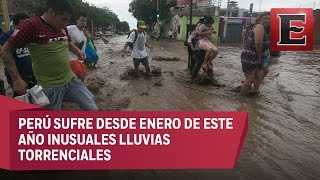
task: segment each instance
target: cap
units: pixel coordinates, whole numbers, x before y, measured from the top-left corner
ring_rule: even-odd
[[[137,22],[137,27],[143,28],[143,29],[147,28],[144,21],[140,20]]]

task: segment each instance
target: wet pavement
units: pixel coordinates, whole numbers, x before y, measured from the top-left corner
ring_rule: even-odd
[[[171,110],[194,111],[208,110],[215,111],[249,111],[249,130],[236,169],[232,170],[173,170],[117,171],[78,171],[40,172],[25,172],[15,173],[1,172],[1,178],[42,179],[46,178],[59,179],[179,179],[288,179],[320,179],[320,114],[318,110],[320,106],[320,49],[312,52],[283,52],[281,57],[272,59],[269,73],[261,86],[260,93],[257,97],[249,98],[240,97],[238,93],[233,91],[241,82],[244,78],[241,67],[240,57],[241,49],[235,46],[225,46],[219,47],[220,53],[214,61],[214,78],[226,87],[221,87],[206,85],[199,85],[191,81],[187,71],[187,52],[182,42],[178,42],[170,40],[149,41],[155,49],[149,53],[151,58],[150,65],[155,69],[162,71],[148,78],[142,74],[133,77],[128,74],[129,69],[133,66],[132,60],[129,55],[123,59],[120,55],[120,51],[126,40],[126,36],[110,38],[110,43],[106,45],[101,41],[96,42],[101,59],[97,69],[89,69],[86,84],[95,95],[98,106],[102,110]],[[78,110],[77,106],[71,103],[65,103],[64,110]],[[157,57],[170,57],[179,60],[171,61],[159,61]],[[128,78],[122,78],[127,74]],[[141,66],[141,71],[145,70]]]

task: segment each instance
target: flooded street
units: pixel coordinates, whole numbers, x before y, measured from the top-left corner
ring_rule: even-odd
[[[232,170],[174,170],[166,171],[162,170],[130,171],[70,171],[24,174],[25,178],[33,179],[40,176],[44,177],[49,174],[53,179],[153,179],[177,179],[181,180],[190,179],[282,179],[320,179],[320,112],[320,49],[312,52],[283,52],[280,58],[274,58],[270,67],[270,71],[260,89],[260,93],[257,97],[249,98],[240,97],[238,93],[232,91],[245,79],[241,67],[240,56],[241,48],[228,46],[219,47],[220,52],[214,62],[214,74],[219,83],[226,87],[206,86],[197,85],[191,81],[187,70],[187,52],[182,42],[167,40],[154,41],[150,39],[150,44],[155,48],[151,52],[152,60],[150,61],[151,69],[161,69],[161,75],[149,77],[144,76],[132,77],[126,74],[129,67],[134,67],[130,55],[122,59],[120,52],[126,40],[126,36],[112,37],[109,44],[105,44],[101,41],[96,41],[100,59],[97,69],[88,69],[88,76],[85,83],[95,95],[97,104],[102,111],[118,110],[122,111],[143,110],[216,111],[249,111],[249,130],[236,169]],[[177,61],[158,61],[155,57],[176,57]],[[79,108],[70,103],[65,103],[64,110],[78,110]]]
[[[153,56],[178,57],[182,61],[157,61],[152,59],[150,64],[162,70],[162,77],[141,77],[128,80],[120,80],[120,75],[126,70],[127,66],[133,66],[130,57],[123,59],[115,52],[120,51],[123,44],[118,42],[125,42],[125,37],[117,37],[110,40],[110,44],[106,45],[106,48],[101,48],[102,43],[99,49],[107,49],[106,60],[101,60],[100,69],[90,75],[98,74],[99,78],[106,80],[106,84],[99,91],[97,96],[100,108],[110,110],[166,110],[199,111],[203,110],[222,111],[249,111],[249,130],[245,145],[242,151],[237,169],[227,173],[235,177],[239,175],[243,179],[255,179],[263,177],[270,179],[318,179],[320,160],[320,114],[318,110],[320,106],[320,51],[315,51],[311,53],[299,52],[284,52],[280,58],[275,58],[270,68],[270,72],[261,87],[261,94],[254,98],[243,98],[231,90],[240,85],[244,77],[241,67],[240,57],[241,49],[237,47],[220,47],[220,52],[214,63],[214,73],[217,80],[226,86],[222,88],[210,86],[200,86],[191,82],[187,72],[187,54],[182,42],[165,40],[157,42],[150,41],[154,48]],[[216,171],[205,173],[196,173],[198,177],[214,177]],[[161,81],[162,86],[155,86],[156,81]],[[114,55],[110,54],[109,49],[113,49]]]

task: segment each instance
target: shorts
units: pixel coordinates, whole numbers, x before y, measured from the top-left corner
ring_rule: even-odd
[[[263,53],[262,58],[263,56],[262,61],[262,68],[266,69],[267,68],[268,68],[270,61],[271,57],[270,52],[271,51],[267,50],[264,52]]]
[[[73,72],[77,77],[83,80],[86,76],[86,66],[84,62],[79,60],[72,60],[74,61],[70,61],[70,65]]]
[[[144,66],[148,66],[149,65],[148,58],[149,57],[144,57],[146,58],[140,59],[133,58],[134,66],[139,66],[141,62]]]

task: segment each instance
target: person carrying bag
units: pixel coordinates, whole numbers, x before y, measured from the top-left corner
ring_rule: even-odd
[[[92,38],[87,38],[87,45],[85,51],[86,55],[86,59],[85,60],[86,64],[92,64],[93,62],[93,66],[94,68],[97,63],[99,59],[99,57],[96,51],[93,43],[91,39]]]

